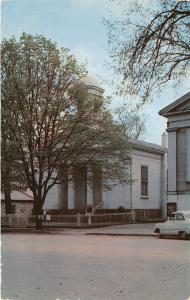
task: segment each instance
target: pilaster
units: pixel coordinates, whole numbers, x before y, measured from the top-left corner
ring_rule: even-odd
[[[168,134],[168,192],[176,192],[176,185],[177,171],[176,148],[176,131],[169,131]]]

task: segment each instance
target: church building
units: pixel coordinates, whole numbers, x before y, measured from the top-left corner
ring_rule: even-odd
[[[190,210],[190,92],[189,92],[172,103],[160,111],[159,114],[164,117],[168,119],[167,125],[168,141],[168,190],[167,209],[169,214],[171,211],[182,210]]]
[[[76,175],[74,180],[52,187],[47,196],[43,208],[46,210],[60,210],[64,212],[74,212],[78,211],[85,212],[88,206],[92,206],[95,210],[105,212],[122,210],[120,211],[142,210],[148,213],[150,217],[160,217],[163,211],[165,215],[166,189],[167,161],[166,158],[167,153],[166,144],[162,146],[137,140],[131,140],[130,143],[131,149],[129,158],[130,162],[128,167],[129,175],[131,181],[127,184],[115,184],[111,190],[102,189],[101,178],[93,180],[93,175],[97,166],[93,169],[93,164],[89,164],[77,166],[74,171]],[[93,94],[99,97],[103,97],[104,90],[93,76],[87,76],[85,83],[89,93]],[[92,177],[92,183],[88,185],[88,178]],[[162,140],[165,141],[165,136]]]

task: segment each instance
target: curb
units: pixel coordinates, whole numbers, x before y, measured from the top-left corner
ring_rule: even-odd
[[[87,233],[84,235],[92,235],[107,236],[137,236],[152,237],[157,237],[157,234],[145,234],[141,233],[143,234],[138,233],[140,234],[136,233]]]
[[[7,230],[2,230],[1,228],[1,234],[6,234],[6,233],[10,234],[8,233],[21,234],[19,233],[23,234],[21,233],[34,234],[50,234],[53,232],[41,230],[22,230],[24,229],[17,230],[19,229],[15,230],[11,229]]]
[[[62,232],[54,230],[56,231],[50,229],[46,231],[47,230],[38,230],[20,229],[10,229],[4,230],[5,229],[1,230],[2,235],[3,233],[7,234],[11,233],[20,234],[24,233],[33,234],[68,234],[67,232],[61,231]],[[88,233],[83,233],[83,235],[108,236],[128,236],[151,237],[157,237],[157,234],[139,233],[109,233],[87,232]]]

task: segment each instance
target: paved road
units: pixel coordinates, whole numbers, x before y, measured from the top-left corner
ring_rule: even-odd
[[[190,241],[167,239],[161,240],[152,237],[90,236],[82,235],[25,234],[2,234],[2,261],[3,265],[2,280],[2,299],[6,298],[18,300],[64,300],[68,299],[73,300],[116,300],[120,299],[131,300],[143,299],[150,300],[186,300],[190,294]]]

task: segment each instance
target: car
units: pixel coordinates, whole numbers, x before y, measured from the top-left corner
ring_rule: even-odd
[[[177,211],[171,215],[168,219],[168,220],[163,223],[159,223],[155,224],[155,227],[154,232],[157,233],[159,238],[163,238],[165,236],[178,236],[182,238],[182,239],[186,239],[190,237],[190,211]]]

